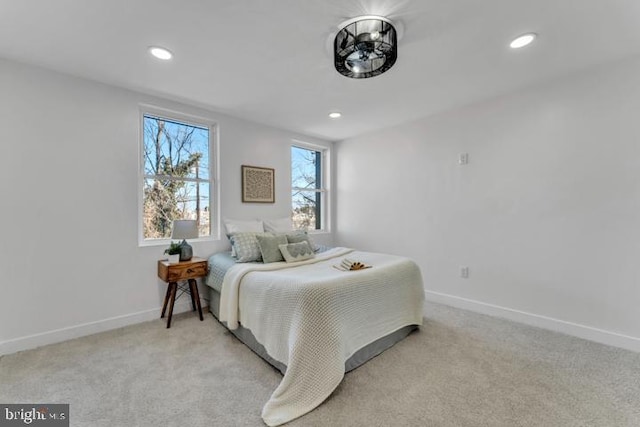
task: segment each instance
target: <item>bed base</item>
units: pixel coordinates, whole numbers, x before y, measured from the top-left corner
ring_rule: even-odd
[[[419,329],[419,325],[408,325],[377,340],[354,353],[345,363],[345,373],[355,369],[374,357],[378,355],[406,337],[415,330]],[[283,374],[286,372],[287,366],[269,356],[265,349],[256,339],[250,330],[240,325],[236,330],[229,330],[233,335],[246,345],[259,356]],[[226,322],[220,322],[219,317],[220,293],[214,289],[208,286],[209,310],[218,321],[227,328]]]

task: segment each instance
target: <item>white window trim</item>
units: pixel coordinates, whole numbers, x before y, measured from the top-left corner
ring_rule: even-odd
[[[143,215],[144,205],[144,181],[145,177],[144,168],[144,116],[148,115],[161,117],[188,125],[207,128],[209,132],[209,160],[213,159],[209,164],[209,174],[210,178],[209,193],[210,231],[209,236],[190,239],[190,242],[202,242],[220,240],[220,231],[219,174],[219,125],[214,119],[187,114],[147,104],[139,104],[138,167],[138,247],[159,246],[168,246],[172,239],[144,239]],[[188,177],[184,181],[192,181]]]
[[[330,147],[306,142],[304,141],[293,139],[290,147],[295,147],[317,151],[322,153],[322,162],[321,169],[322,179],[321,188],[312,190],[292,186],[291,179],[291,150],[289,150],[289,166],[290,170],[289,177],[290,181],[289,202],[291,204],[291,194],[293,190],[314,191],[323,194],[321,210],[321,228],[306,230],[310,234],[327,234],[331,233],[331,197],[330,178],[331,164],[330,160],[331,156],[331,151]]]

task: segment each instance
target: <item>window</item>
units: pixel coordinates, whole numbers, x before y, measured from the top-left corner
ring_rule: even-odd
[[[173,219],[193,219],[197,221],[200,237],[207,237],[212,235],[211,197],[213,184],[211,164],[213,163],[210,155],[213,151],[211,141],[212,127],[205,124],[187,123],[157,115],[144,113],[142,117],[142,178],[142,217],[141,236],[142,242],[149,242],[170,239]]]
[[[326,150],[322,149],[307,148],[299,146],[291,146],[292,213],[293,228],[311,230],[321,230],[326,229],[326,198],[327,192],[325,184],[325,168],[324,161]]]

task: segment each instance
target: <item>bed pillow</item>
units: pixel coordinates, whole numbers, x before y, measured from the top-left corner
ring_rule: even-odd
[[[247,232],[253,232],[262,233],[264,230],[262,221],[258,220],[242,220],[224,219],[223,222],[227,231],[227,236],[231,241],[231,235],[236,233]],[[237,256],[233,243],[231,251],[233,258]]]
[[[293,233],[287,233],[286,235],[288,243],[292,243],[307,242],[311,248],[314,252],[317,250],[316,246],[306,231],[298,231]]]
[[[279,245],[287,245],[287,239],[285,235],[273,235],[269,233],[266,233],[262,235],[256,235],[260,250],[263,262],[268,263],[283,261],[285,261],[279,248]]]
[[[264,228],[262,220],[242,220],[224,219],[223,222],[225,226],[227,233],[228,234],[246,232],[256,232],[260,233],[264,232]]]
[[[290,217],[283,218],[270,220],[263,220],[264,230],[266,232],[280,233],[284,233],[293,231],[292,221]]]
[[[303,242],[296,243],[282,244],[278,246],[286,262],[293,262],[305,260],[309,259],[314,257],[314,252],[307,241],[301,241]]]
[[[262,262],[262,256],[257,238],[258,235],[262,235],[265,233],[249,232],[242,232],[229,235],[233,251],[235,254],[236,262]]]

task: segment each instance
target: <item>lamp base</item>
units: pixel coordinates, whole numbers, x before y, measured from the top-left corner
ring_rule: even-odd
[[[185,241],[187,240],[183,240],[181,244],[180,261],[188,261],[192,259],[193,253],[192,247]]]

